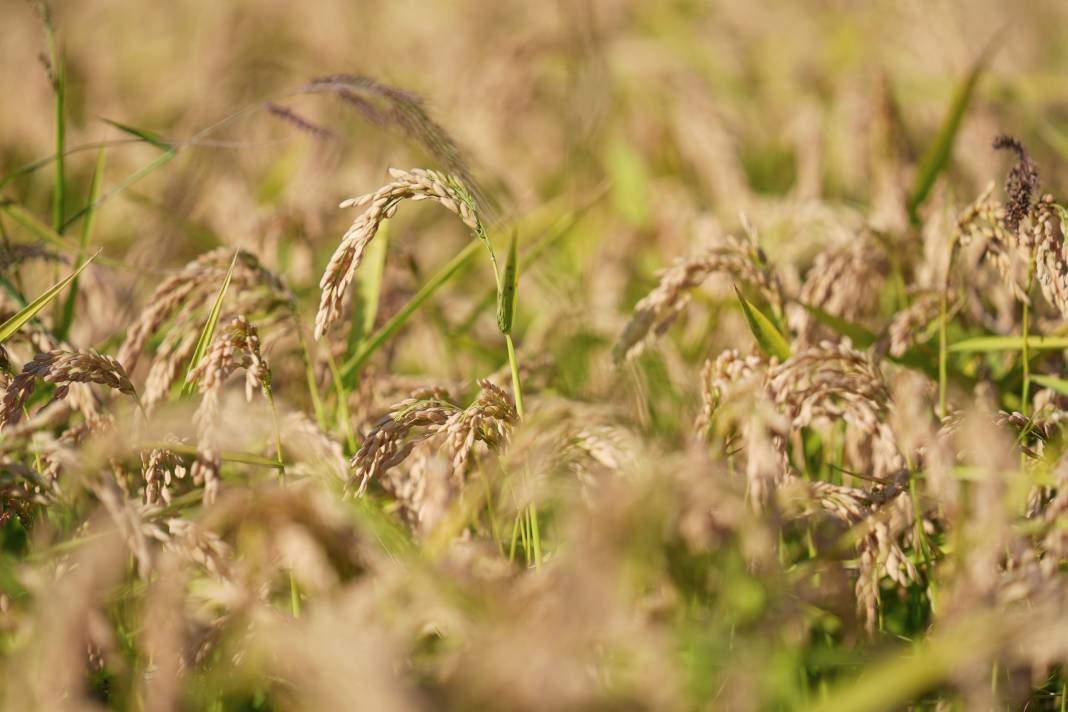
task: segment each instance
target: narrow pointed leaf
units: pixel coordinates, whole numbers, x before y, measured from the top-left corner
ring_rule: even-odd
[[[61,339],[65,339],[70,329],[77,300],[79,281],[77,277],[71,284],[71,288],[64,306],[62,321],[56,335]],[[104,149],[100,149],[92,179],[88,201],[91,206],[97,199],[100,192],[104,170],[105,154]],[[77,262],[81,264],[85,251],[90,243],[95,213],[90,210],[82,226]]]
[[[100,117],[101,120],[115,128],[134,137],[138,138],[150,144],[165,150],[173,147],[156,133],[127,125],[121,123],[104,117]]]
[[[186,374],[185,393],[192,393],[193,385],[189,380],[189,374],[196,368],[211,342],[218,322],[224,300],[230,283],[239,253],[235,252],[234,257],[226,274],[219,292],[197,343]]]
[[[777,357],[780,361],[784,361],[790,357],[791,351],[787,340],[768,318],[747,300],[736,287],[735,291],[749,326],[759,346],[767,355]]]
[[[837,333],[850,339],[855,346],[862,349],[867,348],[874,344],[878,339],[877,335],[864,327],[826,312],[818,307],[802,304],[805,310],[822,323]]]
[[[75,213],[66,220],[64,227],[69,226],[87,214],[90,210],[94,210],[107,199],[123,191],[144,177],[170,161],[177,155],[177,148],[170,148],[150,162],[130,175],[115,186],[88,205]]]
[[[513,231],[510,243],[509,251],[498,297],[497,312],[498,327],[503,334],[511,334],[517,298],[518,268],[517,241],[517,233]]]
[[[0,343],[4,342],[50,303],[96,258],[95,253],[67,277],[53,286],[37,298],[28,304],[0,326]]]
[[[1044,375],[1035,375],[1030,377],[1031,382],[1043,387],[1048,388],[1062,395],[1068,396],[1068,380],[1062,379],[1057,377]]]
[[[949,351],[959,353],[986,353],[1010,351],[1022,351],[1024,346],[1023,336],[991,336],[966,339],[950,345]],[[1027,338],[1027,345],[1029,350],[1049,350],[1068,349],[1068,337],[1047,337],[1032,335]]]
[[[922,157],[913,187],[908,199],[907,207],[910,217],[914,222],[918,221],[917,211],[928,196],[938,176],[948,163],[952,155],[952,150],[964,116],[970,104],[980,77],[990,56],[989,46],[978,56],[959,87],[940,128],[934,139]]]
[[[32,214],[21,206],[13,202],[7,202],[2,205],[2,210],[17,223],[31,233],[34,237],[59,249],[68,252],[76,249],[74,245],[50,227],[39,220]]]

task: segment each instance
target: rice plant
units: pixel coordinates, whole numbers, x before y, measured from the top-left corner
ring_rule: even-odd
[[[6,1],[0,57],[0,110],[0,710],[959,710],[1068,708],[1068,208],[1068,119],[1063,112],[1063,3],[938,5],[590,0],[554,4],[377,2],[129,4]]]

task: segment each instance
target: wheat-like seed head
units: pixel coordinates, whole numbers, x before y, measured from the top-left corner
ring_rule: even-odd
[[[418,441],[429,437],[458,410],[456,406],[436,398],[413,397],[396,404],[387,415],[382,418],[365,438],[360,448],[352,458],[349,465],[355,470],[355,476],[359,481],[358,492],[363,494],[369,481],[404,460]],[[427,429],[410,440],[408,436],[418,429]]]
[[[135,323],[128,331],[116,358],[131,372],[149,340],[170,318],[177,316],[176,330],[199,329],[198,312],[207,308],[216,295],[234,256],[231,248],[217,248],[197,258],[163,281],[152,294],[147,305]],[[230,292],[240,301],[240,308],[246,313],[272,309],[280,304],[291,304],[292,296],[282,280],[261,265],[255,256],[245,251],[239,251],[232,276]],[[168,365],[160,367],[157,377],[169,369]]]
[[[790,417],[795,428],[805,427],[820,418],[843,419],[866,433],[872,433],[883,416],[889,396],[877,367],[869,356],[853,349],[848,342],[837,344],[825,341],[818,346],[799,351],[784,362],[770,368],[767,377],[767,389],[772,401]]]
[[[322,292],[319,309],[316,316],[315,338],[320,339],[330,324],[341,316],[344,298],[360,264],[367,246],[377,234],[382,222],[392,217],[403,200],[433,200],[458,215],[477,236],[484,239],[485,233],[473,199],[458,179],[425,169],[414,169],[407,171],[390,169],[393,181],[374,192],[342,202],[340,208],[366,206],[365,210],[349,227],[331,258],[320,281]]]
[[[887,330],[889,338],[889,352],[895,357],[902,357],[908,349],[912,347],[925,328],[938,316],[940,309],[940,295],[933,292],[927,292],[920,295],[905,309],[895,314],[890,323]]]
[[[451,480],[461,484],[468,460],[476,442],[482,442],[494,449],[504,443],[518,418],[513,400],[505,391],[487,379],[478,381],[480,391],[474,402],[464,410],[435,397],[426,398],[430,393],[416,395],[394,406],[389,414],[379,421],[365,439],[361,447],[350,462],[359,481],[359,493],[365,491],[368,482],[406,459],[416,444],[440,434],[445,449],[449,454]]]
[[[715,359],[707,359],[701,371],[701,386],[702,406],[694,424],[694,429],[702,438],[710,426],[714,414],[725,396],[732,388],[749,381],[760,372],[765,362],[756,355],[744,356],[736,349],[729,349],[719,354]]]
[[[982,260],[993,265],[1004,283],[1012,292],[1015,299],[1021,303],[1029,303],[1029,297],[1019,282],[1018,273],[1022,268],[1020,262],[1026,262],[1026,257],[1034,247],[1028,232],[1006,229],[1005,210],[992,196],[994,185],[992,181],[978,198],[960,213],[957,220],[957,229],[953,245],[967,246],[978,241],[983,247]]]
[[[246,370],[246,399],[250,400],[257,385],[268,394],[271,381],[270,371],[260,352],[258,330],[243,316],[235,317],[227,330],[217,336],[201,360],[188,374],[189,381],[196,384],[202,398],[194,417],[197,428],[198,454],[191,471],[195,483],[204,485],[204,503],[213,502],[218,489],[221,463],[213,432],[218,421],[219,395],[223,383],[238,367]]]
[[[722,273],[759,289],[772,304],[782,306],[781,288],[777,276],[766,263],[757,247],[749,241],[727,236],[721,244],[694,255],[677,259],[671,267],[661,272],[658,286],[635,305],[634,313],[613,349],[613,359],[618,363],[637,356],[643,349],[650,338],[663,334],[688,303],[691,291],[713,274]]]
[[[859,235],[844,246],[834,246],[823,251],[817,255],[800,292],[799,298],[801,303],[853,322],[862,322],[878,311],[880,288],[889,270],[889,263],[883,247],[869,235]],[[806,309],[793,309],[791,324],[800,343],[808,344],[818,339],[819,323]]]
[[[505,442],[511,429],[518,419],[513,399],[502,389],[485,378],[478,382],[480,393],[474,402],[465,410],[455,413],[439,428],[445,434],[447,447],[451,452],[451,475],[455,482],[462,480],[468,460],[476,442],[482,441],[492,448]]]
[[[25,403],[35,390],[37,379],[57,385],[54,399],[64,398],[73,384],[83,384],[96,383],[136,398],[134,388],[121,364],[115,358],[95,352],[75,352],[55,350],[38,354],[24,366],[22,372],[15,377],[5,392],[3,399],[3,408],[0,412],[0,426],[18,421]]]
[[[1051,304],[1055,306],[1064,318],[1068,318],[1068,260],[1064,242],[1065,228],[1064,211],[1054,201],[1053,197],[1047,193],[1039,200],[1033,211],[1032,220],[1032,235],[1036,245],[1035,260],[1035,273],[1045,297]]]

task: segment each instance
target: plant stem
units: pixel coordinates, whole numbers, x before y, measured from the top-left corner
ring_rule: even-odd
[[[1035,269],[1035,257],[1032,256],[1029,266],[1027,283],[1025,295],[1027,299],[1023,303],[1022,326],[1023,343],[1022,348],[1022,361],[1023,381],[1021,389],[1021,402],[1020,411],[1025,416],[1029,416],[1030,412],[1029,397],[1030,373],[1029,324],[1029,303]]]
[[[540,532],[538,524],[538,515],[536,502],[532,501],[524,514],[529,528],[530,548],[527,549],[529,562],[530,549],[533,550],[535,568],[540,568],[542,558],[541,549]],[[521,384],[516,354],[513,341],[510,334],[505,334],[517,414],[521,420],[525,415]]]
[[[311,357],[306,338],[298,320],[294,313],[294,323],[301,349],[308,389],[319,426],[325,432],[328,428],[326,416],[316,381]]]
[[[505,334],[515,402],[517,414],[521,420],[525,416],[523,398],[519,371],[516,354],[513,341],[510,334]]]
[[[289,571],[290,593],[290,598],[291,610],[294,618],[299,618],[301,613],[301,605],[299,588],[292,570]]]
[[[65,164],[64,156],[65,152],[65,73],[64,60],[58,42],[51,32],[50,39],[52,46],[52,58],[55,74],[54,92],[55,91],[54,115],[55,129],[55,150],[56,154],[53,208],[53,229],[61,235],[65,228],[65,205],[66,201]]]
[[[272,390],[269,386],[265,388],[265,394],[272,413],[276,450],[276,457],[280,472],[280,476],[284,482],[286,472],[285,468],[282,441],[277,409]]]
[[[337,400],[336,415],[337,420],[341,425],[344,431],[349,449],[353,453],[357,450],[357,446],[354,432],[352,428],[347,402],[347,394],[345,389],[343,376],[339,370],[331,353],[327,348],[325,352],[329,368],[331,372],[335,388]]]

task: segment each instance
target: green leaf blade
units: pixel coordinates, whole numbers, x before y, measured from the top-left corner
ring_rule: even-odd
[[[510,243],[509,251],[498,297],[497,312],[497,321],[499,329],[503,334],[511,334],[517,300],[518,269],[517,234],[513,231]]]
[[[97,256],[98,252],[89,258],[69,275],[64,279],[54,285],[41,295],[15,314],[0,326],[0,345],[8,339],[50,303],[68,286],[72,283]]]
[[[1052,376],[1044,375],[1034,375],[1030,377],[1031,382],[1054,391],[1062,395],[1068,396],[1068,380]]]
[[[72,324],[79,286],[79,281],[77,277],[72,282],[63,311],[62,320],[57,331],[57,338],[65,339]],[[88,202],[90,206],[96,202],[100,193],[104,171],[105,155],[104,149],[100,149],[92,178]],[[81,264],[84,254],[90,242],[95,219],[95,211],[90,210],[83,222],[77,258],[77,264]]]
[[[989,57],[989,46],[978,56],[957,91],[945,118],[934,139],[922,157],[913,187],[908,199],[907,208],[910,218],[914,223],[919,221],[918,210],[928,196],[936,180],[951,158],[954,144],[965,114],[972,100],[975,90]]]
[[[788,342],[784,335],[779,331],[769,319],[746,299],[735,286],[736,294],[750,329],[759,346],[767,355],[776,357],[781,361],[787,360],[791,355],[791,350]]]
[[[190,382],[190,375],[199,363],[211,342],[221,313],[222,306],[229,287],[239,254],[235,252],[233,259],[224,279],[222,285],[210,312],[207,320],[198,340],[187,371],[185,384],[183,389],[186,394],[192,393],[194,383]]]
[[[1018,336],[988,336],[971,338],[960,341],[950,345],[949,351],[955,353],[988,353],[1010,351],[1022,351],[1024,347],[1024,337]],[[1027,336],[1027,349],[1032,350],[1047,350],[1068,349],[1068,337],[1045,337],[1037,335]]]

